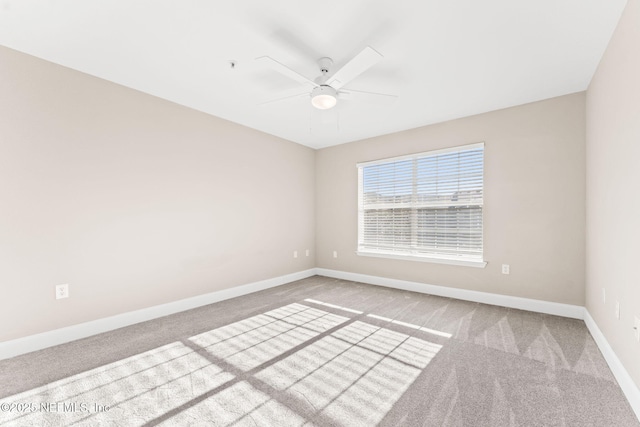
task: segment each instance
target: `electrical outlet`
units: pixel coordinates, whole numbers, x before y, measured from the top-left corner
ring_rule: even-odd
[[[620,319],[620,304],[617,300],[615,306],[615,315],[616,319]]]
[[[502,264],[502,274],[508,275],[509,273],[510,275],[510,266],[507,264]]]
[[[305,254],[307,257],[310,255],[310,250],[308,249],[306,249]]]
[[[333,254],[333,258],[337,258],[338,256],[337,250],[336,252],[334,249]]]
[[[70,297],[69,296],[69,285],[67,284],[62,284],[60,285],[56,285],[55,290],[56,299],[61,299]]]
[[[293,258],[298,258],[298,251],[294,251],[293,254]]]
[[[640,342],[640,318],[636,317],[634,317],[634,330],[636,341]]]

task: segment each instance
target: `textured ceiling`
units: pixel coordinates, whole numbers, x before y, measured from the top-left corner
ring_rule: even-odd
[[[627,0],[422,0],[392,1],[362,0],[309,2],[298,0],[207,0],[169,1],[165,0],[91,1],[49,0],[0,0],[0,44],[5,46],[259,130],[315,148],[325,147],[580,91],[586,89],[623,10]],[[336,108],[323,112],[313,109],[308,98],[299,97],[260,106],[265,101],[300,92],[304,87],[254,60],[267,55],[311,79],[320,75],[316,60],[324,56],[332,57],[335,71],[368,45],[385,57],[343,88],[397,95],[393,104],[378,104],[355,100],[340,100]]]

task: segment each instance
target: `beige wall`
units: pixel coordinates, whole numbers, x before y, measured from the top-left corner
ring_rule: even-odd
[[[316,157],[316,235],[318,267],[425,283],[579,305],[584,305],[585,152],[584,143],[585,121],[584,115],[585,94],[579,93],[439,124],[319,150]],[[420,262],[363,257],[355,254],[357,243],[357,180],[356,163],[371,160],[472,143],[485,141],[484,254],[488,264],[485,269]],[[502,263],[511,265],[511,275],[500,274]],[[338,250],[338,259],[331,257],[334,250]]]
[[[625,11],[587,91],[587,268],[587,296],[586,305],[589,312],[636,383],[640,388],[640,345],[633,336],[633,318],[640,315],[640,185],[640,0],[629,0]],[[614,317],[616,300],[620,302],[620,320]],[[606,304],[602,297],[602,288],[606,288]]]
[[[307,148],[4,48],[0,46],[0,284],[3,294],[0,300],[0,341],[11,339],[311,268],[315,265],[314,256],[304,257],[304,249],[314,249],[314,151]],[[69,282],[71,298],[55,301],[54,285]],[[299,250],[302,257],[293,260],[292,251]]]

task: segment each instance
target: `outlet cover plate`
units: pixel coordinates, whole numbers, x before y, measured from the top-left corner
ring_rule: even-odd
[[[70,297],[69,296],[69,285],[67,284],[59,284],[61,285],[56,285],[55,290],[56,295],[56,299],[61,299]]]

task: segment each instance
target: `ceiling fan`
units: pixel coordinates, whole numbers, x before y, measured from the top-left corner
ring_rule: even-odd
[[[321,74],[314,80],[310,79],[268,56],[258,57],[256,61],[308,87],[304,92],[268,101],[262,104],[271,103],[293,98],[309,96],[312,104],[315,108],[322,110],[330,109],[336,106],[338,99],[343,100],[358,99],[366,102],[383,103],[394,101],[397,97],[392,95],[341,89],[347,84],[380,61],[384,57],[379,53],[368,45],[341,68],[334,73],[330,73],[333,60],[327,57],[319,58],[318,63]]]

